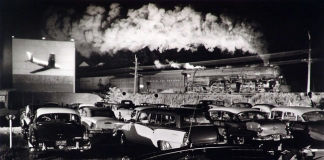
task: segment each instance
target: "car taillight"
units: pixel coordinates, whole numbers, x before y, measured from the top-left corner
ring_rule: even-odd
[[[189,144],[189,139],[187,131],[184,135],[183,140],[181,147],[188,146]]]

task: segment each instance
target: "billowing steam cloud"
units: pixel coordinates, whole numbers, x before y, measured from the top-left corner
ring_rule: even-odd
[[[166,60],[167,64],[168,62],[170,67],[180,69],[180,68],[191,69],[204,69],[207,67],[201,66],[194,66],[188,63],[183,64],[185,65],[171,61]],[[154,62],[156,68],[160,68],[159,69],[164,68],[169,65],[164,64],[163,65],[160,61],[156,60]]]
[[[64,40],[75,39],[76,44],[76,48],[83,56],[88,57],[94,52],[101,54],[106,54],[115,55],[118,51],[127,50],[136,52],[146,47],[152,51],[156,50],[160,52],[171,49],[196,51],[199,46],[203,46],[211,52],[217,47],[223,51],[233,52],[238,49],[247,52],[260,54],[265,53],[265,47],[261,41],[262,34],[256,30],[257,26],[253,23],[249,23],[243,20],[238,20],[224,15],[216,16],[209,13],[204,15],[194,10],[190,7],[177,7],[173,10],[167,10],[160,8],[153,4],[147,4],[138,9],[129,9],[126,15],[121,15],[121,6],[115,3],[110,5],[108,12],[104,7],[90,5],[82,16],[77,16],[73,10],[58,13],[52,10],[49,11],[45,32],[49,38],[57,40]]]

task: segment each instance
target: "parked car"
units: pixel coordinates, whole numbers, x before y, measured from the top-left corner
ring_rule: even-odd
[[[251,108],[254,106],[252,104],[245,102],[237,102],[232,104],[228,107],[238,107],[247,108]]]
[[[119,122],[115,117],[114,113],[110,108],[92,107],[87,107],[79,110],[81,117],[81,124],[85,126],[88,131],[89,135],[89,137],[92,137],[96,135],[112,135],[115,128],[115,123],[119,123]]]
[[[272,109],[270,117],[273,119],[277,119],[288,123],[292,133],[296,139],[303,139],[302,144],[303,145],[310,145],[310,144],[315,147],[319,147],[323,149],[324,147],[324,111],[318,108],[305,107],[295,106],[289,106],[285,107],[277,107]]]
[[[91,145],[89,139],[86,129],[81,123],[79,114],[76,110],[68,108],[56,107],[48,107],[44,108],[39,108],[36,112],[29,129],[28,142],[29,150],[33,153],[44,152],[50,150],[77,150],[81,151],[90,149]]]
[[[225,103],[224,105],[224,101],[216,100],[199,100],[199,102],[198,103],[203,105],[206,106],[213,105],[220,106],[224,107]]]
[[[68,108],[74,109],[78,109],[80,104],[83,104],[81,103],[72,103],[68,105],[70,107]]]
[[[116,118],[119,120],[123,120],[126,115],[130,115],[134,108],[135,108],[135,104],[130,100],[122,100],[120,104],[113,104],[111,108],[114,113]]]
[[[202,104],[183,104],[182,106],[181,104],[179,108],[189,108],[194,109],[194,108],[198,109],[202,109],[208,111],[209,107],[208,105],[206,106]]]
[[[210,144],[214,144],[219,143],[219,138],[220,136],[217,131],[211,123],[206,117],[206,113],[202,110],[196,109],[172,108],[168,109],[156,108],[145,108],[132,113],[136,113],[132,118],[131,122],[123,126],[117,131],[120,138],[120,143],[124,144],[127,142],[140,143],[138,144],[153,146],[162,150],[167,150],[173,148],[178,148],[188,146],[196,146]]]
[[[275,105],[269,104],[255,104],[252,108],[258,109],[259,111],[263,112],[268,116],[266,117],[270,118],[271,109],[277,107]]]
[[[79,105],[78,110],[86,107],[96,107],[94,104],[82,103],[80,104]]]
[[[27,105],[23,111],[22,112],[20,116],[20,121],[21,131],[24,139],[26,140],[28,136],[29,130],[29,126],[31,123],[31,122],[35,115],[35,113],[39,108],[54,107],[59,107],[58,103],[50,102],[49,103],[39,104],[33,104]]]
[[[223,135],[227,135],[229,141],[235,144],[241,144],[257,142],[276,141],[280,141],[284,139],[289,139],[293,138],[290,133],[285,123],[277,120],[269,120],[265,114],[255,109],[250,108],[234,107],[220,107],[218,108],[213,108],[209,110],[210,118],[214,125],[218,127]]]
[[[324,111],[318,108],[307,107],[295,106],[288,106],[284,107],[272,108],[270,117],[273,119],[277,119],[287,123],[291,129],[292,134],[296,139],[301,141],[294,141],[290,143],[291,147],[298,148],[303,148],[299,151],[304,152],[311,151],[310,155],[314,157],[316,152],[324,152]]]

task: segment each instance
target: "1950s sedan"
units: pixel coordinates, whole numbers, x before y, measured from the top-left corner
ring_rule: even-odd
[[[220,131],[218,131],[224,135],[228,135],[229,139],[228,140],[235,144],[241,144],[257,142],[274,141],[279,141],[283,139],[289,139],[294,138],[290,134],[290,132],[287,127],[285,123],[277,120],[269,120],[265,114],[261,112],[256,109],[239,107],[220,107],[218,108],[213,108],[209,110],[211,120],[215,126],[219,127]]]
[[[293,106],[286,106],[288,107],[284,107],[272,108],[270,117],[273,119],[278,119],[288,123],[292,133],[296,138],[297,139],[303,139],[303,141],[300,141],[306,145],[311,145],[314,147],[319,147],[323,149],[324,147],[324,111],[320,109],[316,108],[307,107]]]
[[[95,135],[112,135],[113,132],[115,128],[115,124],[120,122],[115,118],[114,112],[109,108],[93,107],[84,107],[86,108],[79,109],[79,110],[81,117],[81,123],[86,127],[89,132],[89,136],[91,137]]]
[[[130,123],[122,126],[118,132],[120,136],[120,140],[121,144],[125,144],[127,142],[131,142],[146,145],[153,146],[163,150],[174,148],[178,148],[188,146],[196,146],[210,144],[215,144],[219,142],[218,136],[220,136],[217,131],[217,130],[206,117],[205,112],[199,109],[175,108],[164,109],[162,108],[153,108],[149,107],[139,109],[132,118]]]
[[[36,151],[41,152],[49,150],[81,150],[79,151],[87,150],[91,148],[91,146],[86,128],[82,124],[81,126],[80,117],[77,111],[73,109],[60,107],[49,107],[47,108],[39,108],[36,112],[29,130],[28,141],[28,145],[31,152],[35,152]]]

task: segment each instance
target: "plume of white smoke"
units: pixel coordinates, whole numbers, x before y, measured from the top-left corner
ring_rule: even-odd
[[[176,62],[166,60],[166,63],[167,61],[172,68],[177,68],[178,70],[181,66],[182,65]]]
[[[190,7],[181,8],[176,6],[174,10],[167,10],[160,8],[153,4],[145,5],[138,9],[129,9],[125,18],[121,18],[120,13],[121,7],[116,3],[110,5],[108,13],[104,7],[90,5],[87,9],[81,19],[71,18],[79,16],[74,16],[75,12],[71,11],[67,11],[63,14],[51,13],[47,22],[45,31],[49,37],[58,40],[67,40],[74,37],[76,44],[76,48],[84,56],[88,57],[93,52],[112,55],[122,50],[127,50],[136,52],[147,46],[151,51],[156,50],[160,52],[171,49],[196,51],[199,46],[203,46],[212,52],[217,47],[224,51],[233,52],[238,49],[248,53],[265,53],[265,47],[261,42],[262,33],[256,30],[257,26],[253,23],[249,23],[243,20],[239,21],[225,15],[216,16],[209,13],[205,15],[195,11]]]
[[[165,66],[165,65],[160,63],[160,61],[156,60],[155,59],[154,63],[156,67],[156,68],[161,69],[159,68],[164,68]]]
[[[201,66],[194,66],[188,63],[185,63],[183,67],[186,69],[204,69],[207,67]]]

